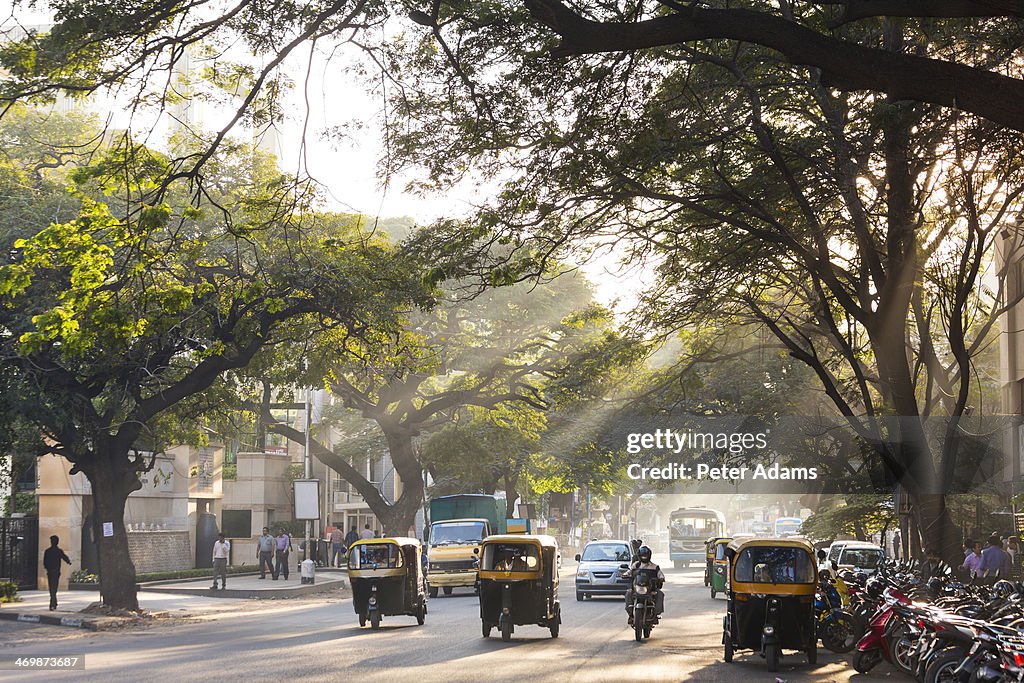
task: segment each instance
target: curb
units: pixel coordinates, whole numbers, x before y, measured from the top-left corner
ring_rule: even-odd
[[[20,613],[5,612],[0,612],[0,620],[13,621],[24,623],[61,626],[97,631],[104,630],[105,625],[97,620],[88,619],[77,617]]]
[[[306,595],[345,589],[347,584],[343,581],[333,581],[329,583],[316,584],[274,589],[227,589],[214,591],[208,587],[204,588],[170,588],[162,586],[146,586],[142,589],[146,592],[230,598],[268,599],[305,596]]]

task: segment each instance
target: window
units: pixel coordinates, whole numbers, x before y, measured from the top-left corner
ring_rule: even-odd
[[[734,576],[736,581],[760,583],[813,583],[815,578],[814,567],[810,554],[800,547],[756,546],[742,550],[735,564]]]
[[[222,531],[226,537],[233,538],[247,538],[253,536],[252,523],[252,510],[222,510]]]
[[[537,547],[531,544],[519,543],[502,543],[485,545],[481,567],[483,570],[496,571],[533,571],[539,567],[540,560]]]
[[[585,549],[580,561],[598,561],[621,562],[629,562],[631,558],[631,554],[629,546],[624,544],[589,544]]]
[[[398,546],[388,543],[355,545],[349,556],[349,569],[377,569],[398,568],[403,566],[402,555]]]

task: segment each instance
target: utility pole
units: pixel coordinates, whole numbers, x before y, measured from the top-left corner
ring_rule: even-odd
[[[308,387],[304,391],[304,423],[305,427],[304,436],[304,478],[308,480],[312,478],[312,467],[310,443],[311,411],[310,413],[310,393]],[[305,550],[303,559],[309,559],[310,551],[312,520],[307,519],[305,523]]]

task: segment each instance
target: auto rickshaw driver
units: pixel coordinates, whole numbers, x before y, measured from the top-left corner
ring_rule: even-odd
[[[643,545],[637,551],[637,559],[630,565],[629,569],[622,572],[623,577],[632,577],[638,570],[649,570],[656,573],[659,584],[664,585],[665,576],[659,565],[652,562],[652,552],[649,546]],[[633,626],[633,602],[634,598],[632,581],[625,597],[625,608],[629,616],[629,624]],[[655,592],[655,613],[660,616],[664,610],[664,594],[659,585]]]

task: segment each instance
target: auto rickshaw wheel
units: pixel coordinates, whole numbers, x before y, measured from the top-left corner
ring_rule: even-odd
[[[486,622],[482,622],[482,634],[484,638],[489,638],[492,630],[492,625]]]
[[[377,630],[380,628],[381,616],[379,611],[375,609],[370,615],[370,622],[372,630]]]
[[[779,646],[774,644],[765,646],[765,654],[767,666],[767,670],[770,672],[777,672],[779,663]]]
[[[501,619],[500,627],[502,642],[508,642],[511,640],[512,630],[511,620],[503,615]]]
[[[358,615],[359,623],[360,627],[364,627],[366,625],[367,617],[365,613],[361,613]]]
[[[715,599],[717,595],[717,591],[713,588],[711,590],[711,598],[714,599]]]
[[[444,595],[451,595],[453,591],[453,587],[449,586],[445,586],[444,588],[443,586],[443,591]]]
[[[817,647],[815,641],[810,647],[807,651],[807,659],[809,664],[813,666],[817,664]]]
[[[416,617],[418,625],[423,625],[425,622],[426,611],[426,607],[425,600],[421,599],[419,603],[417,612]]]
[[[439,589],[435,586],[429,586],[428,593],[430,598],[437,598],[438,596]]]
[[[734,650],[732,642],[730,637],[726,635],[724,646],[724,661],[727,663],[732,663],[734,655]]]

